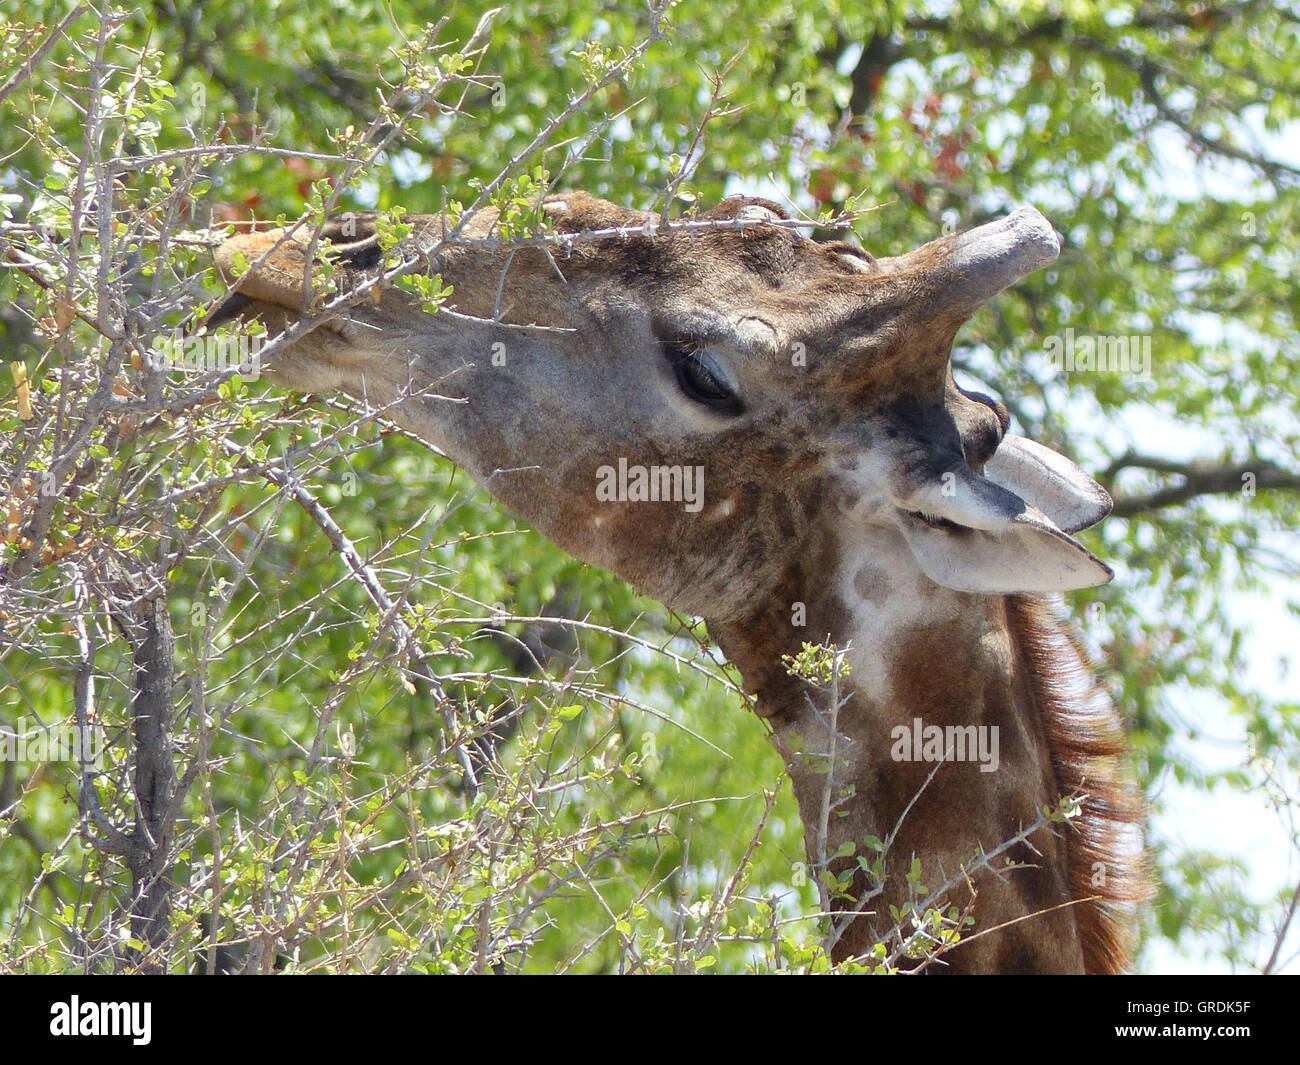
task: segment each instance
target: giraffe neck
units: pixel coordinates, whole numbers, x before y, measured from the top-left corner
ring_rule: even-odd
[[[915,900],[906,878],[914,855],[922,860],[920,882],[930,892],[953,880],[941,909],[954,905],[975,919],[966,936],[1014,922],[946,953],[931,971],[1078,972],[1084,968],[1077,927],[1070,901],[1065,843],[1047,826],[994,859],[996,870],[1012,862],[1027,865],[999,876],[985,869],[972,872],[973,898],[960,871],[1036,822],[1043,807],[1059,799],[1051,752],[1035,709],[1025,660],[1015,645],[1003,597],[960,593],[933,584],[917,568],[899,533],[858,526],[833,538],[819,551],[803,552],[776,601],[743,622],[710,626],[722,649],[741,670],[785,760],[799,806],[810,866],[848,843],[869,861],[877,856],[862,845],[868,836],[891,841],[885,860],[884,890],[862,907],[871,913],[846,921],[832,952],[837,961],[867,951],[895,924],[890,910]],[[830,696],[786,674],[779,661],[803,642],[822,643],[828,635],[846,654],[851,673],[841,681],[833,744],[829,726]],[[872,884],[859,870],[851,891],[860,899]],[[833,871],[856,867],[855,856],[830,863]],[[833,749],[834,768],[828,792],[825,755]],[[827,796],[850,796],[827,813]],[[803,603],[806,625],[791,624]],[[854,902],[841,898],[832,908],[855,909]]]

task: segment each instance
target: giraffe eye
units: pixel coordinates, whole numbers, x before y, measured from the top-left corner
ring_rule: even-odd
[[[739,414],[744,407],[726,381],[726,377],[715,358],[706,351],[688,342],[671,342],[664,345],[665,352],[672,363],[679,386],[689,398],[720,413]]]

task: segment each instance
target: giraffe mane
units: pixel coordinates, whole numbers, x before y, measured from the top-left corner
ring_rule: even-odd
[[[1026,665],[1031,693],[1047,738],[1061,795],[1082,794],[1081,811],[1066,830],[1069,889],[1075,908],[1086,973],[1119,974],[1130,964],[1135,948],[1135,910],[1152,893],[1141,841],[1144,810],[1127,758],[1129,751],[1120,715],[1093,676],[1085,650],[1061,624],[1043,596],[1018,594],[1007,597],[1009,623],[1014,644]]]

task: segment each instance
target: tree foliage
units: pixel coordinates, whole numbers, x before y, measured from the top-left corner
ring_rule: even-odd
[[[520,234],[535,228],[541,189],[580,187],[625,205],[685,213],[735,190],[757,191],[820,218],[855,213],[856,240],[887,255],[1035,202],[1065,236],[1061,261],[986,307],[961,335],[955,361],[965,380],[1006,399],[1021,430],[1101,472],[1118,505],[1089,544],[1120,571],[1116,582],[1067,604],[1131,728],[1139,771],[1158,814],[1187,788],[1249,797],[1256,816],[1277,816],[1291,848],[1290,887],[1269,898],[1229,850],[1203,853],[1152,833],[1161,891],[1147,919],[1149,937],[1213,951],[1233,967],[1282,968],[1296,895],[1297,705],[1262,692],[1244,594],[1294,595],[1297,487],[1297,183],[1297,11],[1288,3],[949,2],[679,4],[660,16],[639,2],[454,4],[430,25],[424,4],[165,0],[137,10],[92,3],[0,4],[0,348],[6,365],[0,387],[0,726],[12,734],[77,721],[105,737],[100,765],[8,758],[0,764],[0,968],[31,971],[256,969],[688,971],[826,967],[794,806],[762,727],[700,628],[561,554],[441,460],[358,405],[300,399],[221,367],[185,373],[150,363],[160,340],[190,331],[221,293],[210,249],[238,225],[353,210],[461,213],[487,201],[507,209]],[[1190,706],[1211,707],[1245,737],[1213,766],[1185,742]],[[1062,366],[1054,350],[1125,337],[1128,363]]]

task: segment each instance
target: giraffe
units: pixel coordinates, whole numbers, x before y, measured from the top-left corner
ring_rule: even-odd
[[[495,211],[476,212],[452,242],[436,216],[407,217],[414,231],[394,252],[453,287],[449,302],[433,314],[404,290],[373,283],[385,260],[373,217],[346,215],[313,232],[275,230],[234,235],[215,254],[230,290],[216,318],[257,315],[273,333],[296,330],[266,372],[299,393],[342,392],[376,406],[478,479],[497,499],[573,556],[614,573],[675,610],[704,618],[710,636],[739,671],[785,762],[804,828],[808,859],[844,876],[831,955],[838,961],[868,952],[917,896],[904,874],[914,865],[927,889],[947,883],[964,940],[923,968],[951,972],[1110,973],[1125,967],[1141,885],[1140,805],[1124,768],[1125,740],[1116,710],[1092,687],[1082,653],[1062,630],[1044,594],[1098,585],[1113,574],[1070,535],[1106,516],[1110,496],[1063,455],[1010,432],[1004,405],[954,383],[950,352],[959,327],[996,294],[1057,258],[1060,242],[1048,221],[1032,207],[898,256],[875,258],[853,243],[802,236],[774,202],[728,197],[689,230],[661,229],[658,217],[573,191],[541,205],[557,244],[511,248],[494,239]],[[829,639],[847,663],[833,707],[823,686],[792,673],[783,657]],[[902,737],[932,735],[994,737],[996,759],[901,750]],[[357,295],[342,314],[316,315],[311,287],[327,258],[338,291]],[[1075,818],[1025,834],[1043,810],[1069,794],[1081,796]],[[854,863],[870,836],[889,841],[883,880]],[[687,499],[667,499],[694,474],[700,491]],[[666,489],[652,502],[645,481]]]

